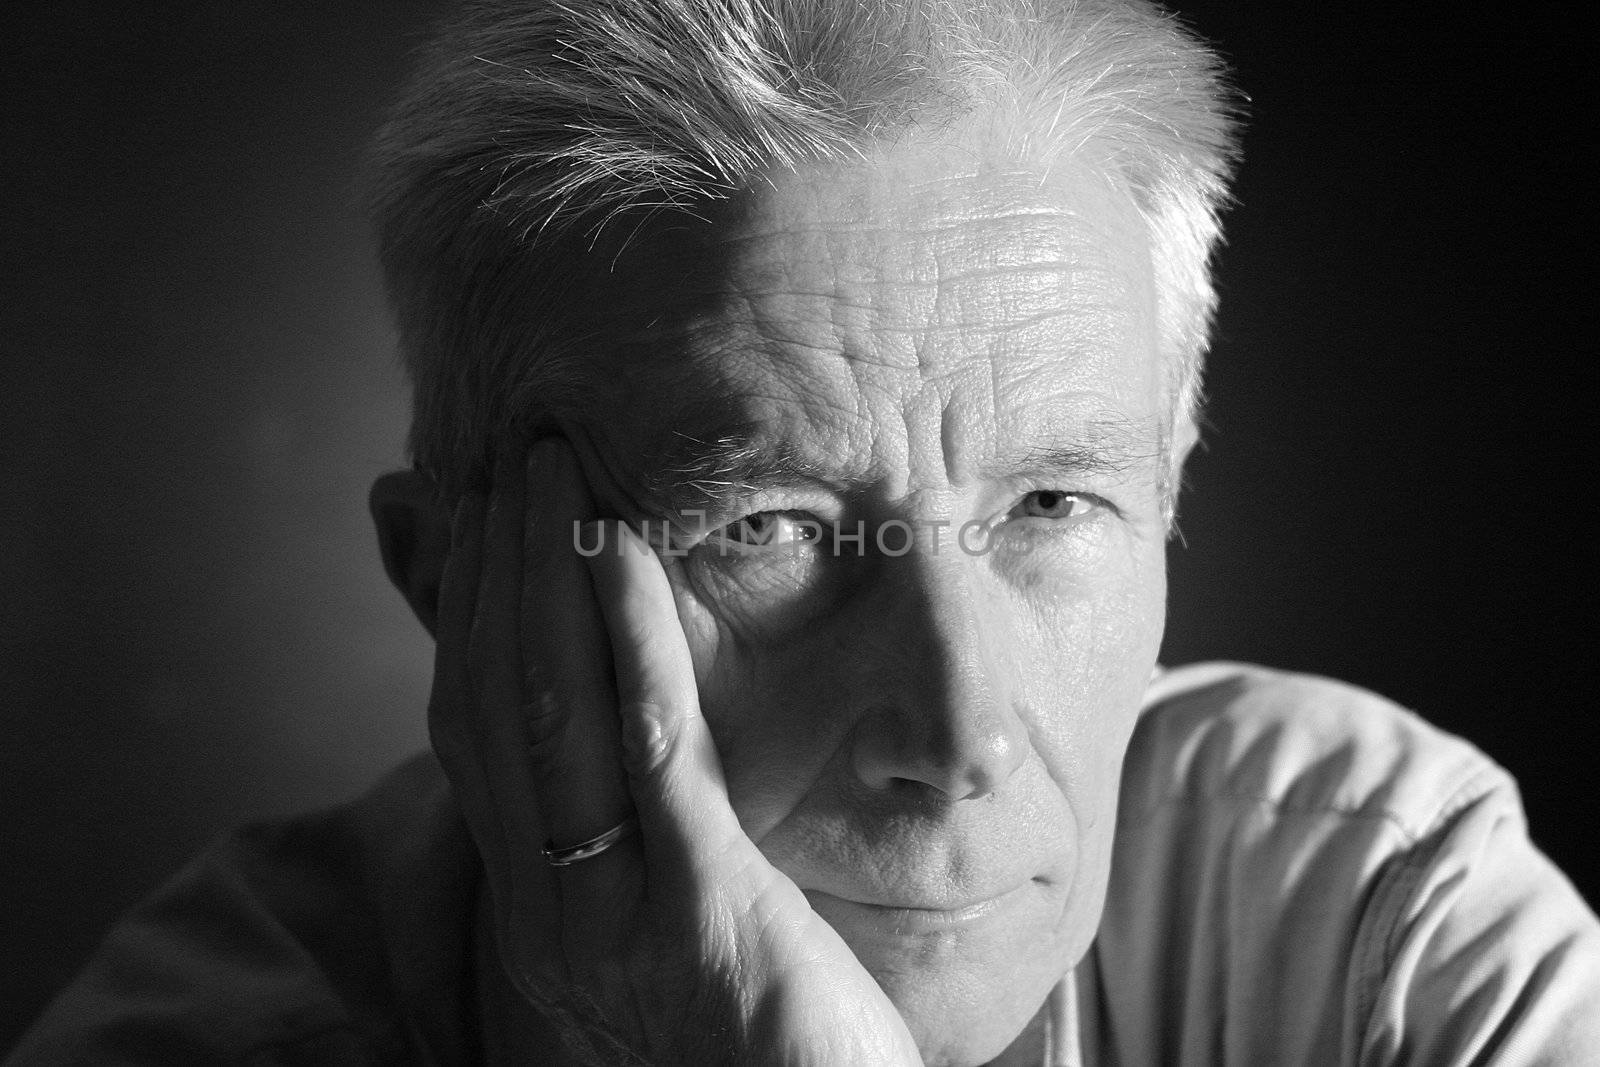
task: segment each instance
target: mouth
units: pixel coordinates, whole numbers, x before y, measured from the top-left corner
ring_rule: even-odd
[[[954,904],[911,902],[879,902],[855,899],[810,889],[804,891],[814,910],[837,929],[869,927],[881,933],[914,934],[954,931],[984,925],[987,920],[999,918],[1023,904],[1030,882],[988,896]]]

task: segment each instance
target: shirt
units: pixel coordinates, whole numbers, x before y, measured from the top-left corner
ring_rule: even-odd
[[[1600,924],[1568,881],[1529,841],[1513,780],[1474,748],[1371,693],[1326,679],[1216,662],[1166,671],[1154,678],[1125,760],[1107,905],[1091,950],[1048,999],[1046,1064],[1600,1064]],[[41,1017],[7,1063],[467,1064],[544,1062],[557,1037],[504,979],[494,950],[481,865],[438,764],[427,754],[409,762],[352,805],[229,834],[116,926],[86,970]]]

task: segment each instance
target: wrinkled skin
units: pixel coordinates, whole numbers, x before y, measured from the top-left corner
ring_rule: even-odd
[[[649,1045],[650,1011],[688,1013],[788,1062],[988,1063],[1020,1038],[1052,987],[1087,949],[1099,920],[1110,863],[1120,765],[1160,640],[1164,611],[1164,490],[1193,433],[1173,418],[1160,356],[1148,236],[1126,192],[1088,166],[1061,164],[1049,173],[979,166],[983,153],[948,148],[886,152],[870,164],[787,174],[700,226],[643,231],[621,252],[592,320],[597,405],[560,422],[582,474],[538,474],[568,461],[542,453],[521,498],[499,508],[553,509],[524,533],[528,557],[560,551],[560,518],[609,513],[646,530],[661,564],[612,550],[591,561],[603,624],[539,623],[559,606],[523,601],[521,654],[532,695],[509,696],[535,736],[533,767],[484,771],[519,740],[469,725],[487,660],[459,651],[455,688],[435,686],[435,737],[489,865],[509,968],[531,998],[560,1013],[560,976],[536,976],[534,943],[561,943],[569,961],[620,949],[595,931],[629,925],[651,951],[624,967],[583,966],[591,999],[605,1004],[610,981],[641,1018],[608,1035],[593,1017],[569,1025],[658,1061],[699,1054]],[[642,837],[555,876],[524,860],[540,834],[576,842],[616,822],[632,803],[641,810]],[[579,923],[533,918],[542,895],[603,901],[586,933]],[[719,948],[661,942],[673,911],[726,933]],[[616,724],[573,731],[568,718],[605,719],[620,697],[622,732],[639,738],[621,758]],[[716,747],[690,759],[671,739],[704,726]],[[463,537],[494,555],[483,521],[456,519],[457,558]],[[637,1009],[653,981],[703,992]],[[703,463],[706,442],[741,444],[744,463]],[[649,776],[676,758],[677,801]],[[535,828],[509,829],[517,805],[539,810]],[[487,631],[470,604],[456,608],[461,630]],[[793,959],[812,960],[810,984],[794,984]],[[587,664],[564,679],[540,661]],[[863,523],[864,543],[834,539]],[[532,785],[489,788],[495,774]],[[676,707],[653,720],[640,702]],[[686,862],[697,838],[719,843]]]

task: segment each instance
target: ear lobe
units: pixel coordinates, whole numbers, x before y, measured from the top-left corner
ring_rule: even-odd
[[[429,633],[434,635],[439,592],[444,566],[450,550],[450,522],[438,499],[435,481],[420,471],[395,471],[377,478],[369,494],[369,509],[376,528],[385,572]]]

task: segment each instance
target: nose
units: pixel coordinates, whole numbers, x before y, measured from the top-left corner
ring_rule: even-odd
[[[888,662],[873,688],[877,701],[869,706],[855,726],[850,753],[854,773],[867,787],[881,791],[920,785],[953,800],[974,799],[996,792],[1022,764],[1028,747],[1027,729],[1015,703],[1016,688],[1003,658],[1004,620],[975,600],[968,578],[956,568],[924,567],[898,592],[899,608],[891,612],[890,644],[874,640]]]

